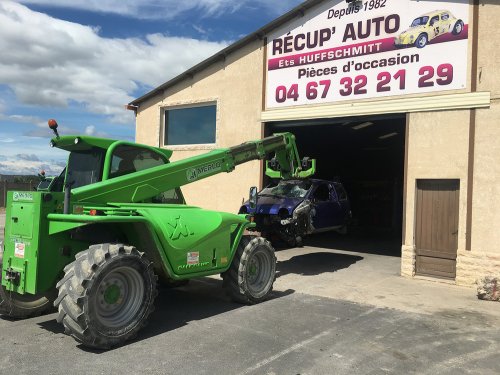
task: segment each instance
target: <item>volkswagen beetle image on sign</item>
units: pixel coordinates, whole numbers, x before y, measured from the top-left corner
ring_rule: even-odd
[[[414,45],[418,48],[423,48],[432,40],[439,36],[448,33],[452,33],[454,36],[460,34],[464,29],[464,22],[461,20],[454,17],[450,11],[442,10],[427,13],[414,19],[409,29],[403,32],[397,37],[395,39],[394,44],[398,47],[410,46]]]
[[[333,230],[345,233],[347,224],[351,216],[350,202],[343,186],[340,182],[315,179],[298,179],[296,180],[282,180],[276,185],[268,187],[259,192],[256,206],[252,208],[248,201],[241,206],[239,213],[253,215],[256,225],[256,230],[269,239],[276,236],[291,246],[300,246],[304,236],[314,233]]]

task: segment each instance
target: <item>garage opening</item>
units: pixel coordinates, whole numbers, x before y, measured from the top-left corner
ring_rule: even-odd
[[[401,248],[403,212],[403,194],[406,124],[406,114],[371,117],[356,117],[314,120],[276,122],[265,124],[265,136],[280,132],[291,132],[296,136],[300,155],[317,159],[317,170],[315,178],[342,182],[351,202],[352,216],[347,235],[343,237],[336,234],[320,234],[320,238],[327,236],[338,236],[332,241],[337,244],[342,243],[346,250],[359,251],[362,246],[356,239],[365,239],[375,254],[379,251],[398,256]],[[264,186],[273,182],[263,176]],[[387,245],[379,247],[380,241],[384,241]]]

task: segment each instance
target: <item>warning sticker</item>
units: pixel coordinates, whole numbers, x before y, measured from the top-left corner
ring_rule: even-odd
[[[25,253],[25,244],[23,243],[17,243],[16,241],[15,246],[15,254],[14,252],[15,257],[24,259]]]
[[[187,255],[187,265],[199,264],[199,252],[188,252]]]

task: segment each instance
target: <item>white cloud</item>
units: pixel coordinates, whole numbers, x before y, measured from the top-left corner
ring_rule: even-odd
[[[34,154],[17,154],[16,157],[18,160],[31,161],[40,161],[38,157]]]
[[[110,137],[109,136],[106,132],[98,131],[95,125],[90,125],[85,127],[85,134],[88,136],[92,136],[104,138]]]
[[[89,136],[93,136],[91,135],[95,134],[95,131],[96,127],[94,125],[90,125],[85,128],[85,134]]]
[[[16,175],[31,174],[36,174],[42,170],[46,171],[48,175],[55,175],[60,173],[64,167],[67,156],[67,151],[49,147],[48,141],[44,139],[25,137],[27,136],[19,136],[16,142],[3,143],[0,149],[0,174],[12,174]]]
[[[281,0],[277,1],[261,0],[187,0],[180,1],[174,0],[72,0],[20,0],[21,3],[30,4],[45,5],[54,7],[71,8],[104,13],[111,13],[141,19],[158,19],[169,20],[174,18],[183,13],[193,10],[200,10],[206,16],[212,16],[227,13],[231,13],[246,7],[263,7],[268,11],[278,15],[288,10],[302,2],[301,0]]]
[[[44,170],[47,176],[55,175],[59,175],[64,168],[64,164],[60,162],[54,161],[49,161],[49,162],[37,160],[30,160],[10,158],[6,158],[6,160],[0,160],[0,174],[13,175],[37,175],[40,171]]]
[[[0,83],[9,85],[18,99],[25,104],[53,106],[68,106],[71,101],[85,105],[88,111],[93,113],[109,115],[114,122],[133,123],[134,119],[132,113],[123,109],[123,105],[134,99],[132,94],[139,84],[154,87],[177,75],[226,46],[224,42],[217,43],[177,37],[170,37],[160,34],[148,35],[145,40],[131,38],[127,39],[101,38],[95,28],[53,18],[45,14],[35,12],[20,4],[8,1],[0,1],[0,52]],[[109,8],[128,9],[142,2],[102,1],[89,1],[90,8],[103,9]],[[39,1],[38,3],[66,5],[74,3],[63,1]],[[75,1],[74,5],[86,9],[87,1]],[[157,2],[143,2],[142,5],[153,4]]]

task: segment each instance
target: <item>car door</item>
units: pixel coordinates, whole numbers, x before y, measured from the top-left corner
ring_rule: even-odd
[[[442,13],[440,17],[441,19],[441,34],[451,32],[451,26],[452,28],[451,22],[451,18],[449,14],[450,13]]]
[[[335,195],[332,185],[327,182],[319,182],[312,194],[312,200],[314,207],[314,214],[312,218],[312,222],[315,230],[323,230],[335,226],[335,219],[339,206],[337,202],[333,198]]]
[[[439,15],[435,15],[437,16],[433,16],[429,22],[430,29],[429,36],[429,41],[433,39],[441,34],[440,19]]]
[[[334,201],[336,201],[338,205],[338,209],[335,216],[334,221],[335,226],[342,226],[346,225],[348,220],[350,216],[350,210],[351,212],[350,203],[346,191],[341,183],[333,183],[332,195],[334,193]]]

